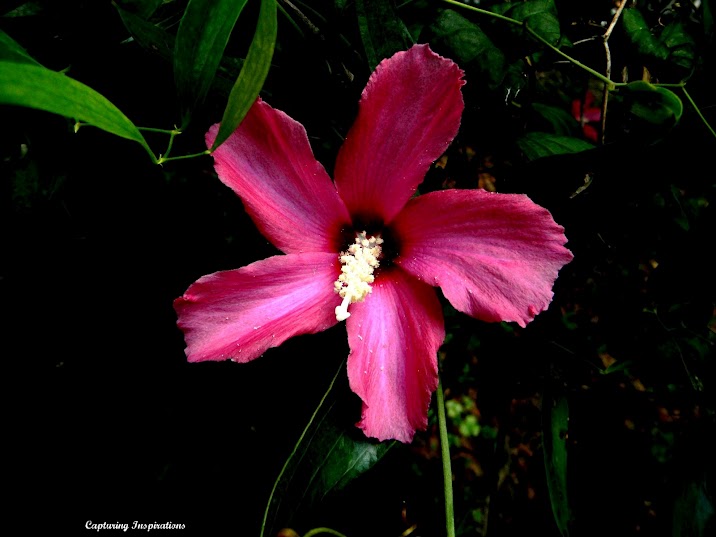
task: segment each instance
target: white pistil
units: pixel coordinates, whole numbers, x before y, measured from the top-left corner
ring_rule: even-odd
[[[371,291],[370,284],[374,282],[373,272],[379,265],[379,259],[382,249],[383,239],[379,237],[368,238],[365,231],[357,235],[354,243],[345,252],[341,252],[340,259],[342,265],[341,274],[334,284],[335,291],[343,298],[341,305],[335,308],[335,313],[338,321],[343,321],[349,317],[348,306],[352,303],[363,301]]]

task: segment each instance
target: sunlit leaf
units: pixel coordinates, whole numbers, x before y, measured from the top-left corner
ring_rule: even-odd
[[[490,87],[495,87],[503,80],[505,68],[505,61],[503,53],[496,47],[485,33],[475,24],[453,10],[443,10],[427,29],[430,43],[439,52],[443,52],[455,60],[463,68],[469,71],[473,70],[484,76]]]
[[[621,18],[622,24],[628,38],[635,47],[639,54],[646,57],[664,60],[668,57],[669,52],[666,46],[654,37],[640,11],[636,8],[630,8],[624,10]]]
[[[397,14],[391,0],[356,0],[356,8],[359,30],[371,72],[383,59],[391,56],[396,52],[410,48],[414,43],[411,35],[403,22]]]
[[[541,132],[530,132],[521,137],[517,140],[517,144],[523,153],[526,159],[530,161],[549,156],[586,151],[595,147],[588,142],[579,138],[557,135]]]
[[[18,62],[32,64],[39,66],[40,64],[28,54],[26,50],[6,33],[0,30],[0,60]]]
[[[227,106],[224,112],[219,131],[211,149],[214,150],[230,136],[241,122],[256,99],[268,74],[275,46],[277,31],[277,9],[275,0],[262,0],[256,30],[245,61],[240,73],[232,89]]]
[[[174,51],[174,74],[180,105],[182,109],[182,125],[186,126],[194,109],[202,104],[214,79],[216,72],[232,31],[247,0],[190,0],[178,29]]]
[[[34,108],[76,119],[94,126],[121,137],[138,142],[151,153],[143,136],[133,123],[114,105],[99,93],[85,85],[62,74],[34,64],[0,61],[0,76],[4,82],[0,86],[0,103]]]
[[[567,441],[569,410],[567,398],[563,396],[553,397],[546,392],[543,402],[543,448],[548,489],[554,518],[561,535],[565,537],[569,536],[569,527],[571,516],[567,484]]]
[[[275,535],[275,530],[288,525],[300,512],[316,506],[327,496],[344,488],[353,480],[373,467],[387,452],[394,443],[368,441],[354,425],[354,419],[345,420],[346,406],[353,410],[353,405],[346,405],[346,398],[341,395],[335,387],[337,378],[345,378],[345,368],[341,365],[323,398],[319,404],[294,451],[285,465],[276,482],[270,498],[261,535]],[[341,392],[346,395],[347,388]]]

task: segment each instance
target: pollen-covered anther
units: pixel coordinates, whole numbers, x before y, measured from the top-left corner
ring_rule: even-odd
[[[365,231],[357,234],[355,241],[346,251],[341,252],[340,259],[342,265],[340,276],[334,284],[334,289],[343,299],[342,304],[335,309],[336,319],[341,322],[350,316],[348,309],[349,304],[361,301],[371,292],[370,284],[374,282],[374,271],[379,265],[379,260],[382,250],[383,239],[379,237],[368,237]]]

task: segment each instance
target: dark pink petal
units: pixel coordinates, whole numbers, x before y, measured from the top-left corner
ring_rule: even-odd
[[[458,131],[463,105],[461,90],[463,73],[455,63],[432,52],[427,45],[417,45],[406,51],[400,52],[380,63],[370,78],[361,98],[359,113],[338,155],[335,171],[336,185],[351,214],[359,220],[389,223],[411,196],[422,181],[431,163],[442,155]]]
[[[348,212],[338,195],[335,186],[320,163],[316,161],[310,147],[305,128],[279,110],[274,109],[261,100],[257,100],[240,126],[214,153],[215,167],[220,179],[240,196],[248,212],[261,232],[277,247],[287,253],[339,251],[340,229],[350,223]],[[206,135],[207,146],[211,146],[218,130],[218,125],[213,125]]]
[[[427,283],[441,287],[445,296],[456,309],[484,321],[513,321],[523,326],[548,307],[553,295],[552,287],[560,268],[572,259],[572,254],[563,246],[566,242],[563,228],[555,223],[550,213],[523,195],[499,194],[478,190],[446,190],[426,194],[411,200],[395,221],[393,229],[401,252],[394,262],[411,274]]]
[[[186,352],[189,362],[232,359],[238,362],[247,362],[259,356],[268,349],[279,345],[293,336],[323,331],[337,323],[334,310],[342,301],[335,292],[333,284],[340,271],[337,254],[312,253],[280,255],[256,262],[240,269],[214,273],[203,277],[189,287],[185,294],[174,302],[179,326],[184,332],[187,345]]]
[[[351,316],[346,321],[351,352],[348,359],[348,374],[351,388],[363,401],[362,421],[357,425],[369,436],[380,440],[395,439],[406,443],[411,441],[416,430],[427,428],[427,414],[432,392],[437,388],[437,351],[444,338],[444,328],[441,307],[434,290],[396,268],[379,274],[371,293],[364,301],[350,305]]]

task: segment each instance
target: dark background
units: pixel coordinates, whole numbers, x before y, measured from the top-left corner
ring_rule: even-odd
[[[187,525],[181,535],[257,535],[272,483],[348,349],[342,324],[322,334],[295,338],[250,364],[216,363],[186,364],[172,303],[198,276],[239,267],[277,253],[256,230],[233,193],[216,179],[209,156],[153,166],[141,148],[88,126],[73,134],[73,121],[31,110],[1,107],[0,303],[5,311],[6,442],[13,454],[4,461],[12,509],[50,534],[86,535],[85,522],[173,522]],[[714,140],[688,107],[680,126],[656,140],[645,139],[638,125],[617,132],[605,147],[571,156],[525,162],[514,144],[515,135],[531,123],[484,88],[474,71],[466,71],[464,126],[448,153],[447,167],[431,169],[423,189],[478,186],[477,178],[487,173],[501,192],[524,192],[549,209],[565,230],[576,259],[561,272],[552,307],[527,328],[479,323],[445,308],[448,335],[442,354],[447,400],[471,399],[485,433],[474,438],[459,432],[460,418],[451,421],[458,523],[464,535],[477,535],[482,526],[495,535],[558,535],[551,513],[542,454],[542,401],[555,393],[570,400],[569,478],[574,535],[671,535],[673,521],[686,516],[683,535],[707,535],[695,528],[713,506],[714,242]],[[0,19],[2,28],[48,68],[62,69],[109,98],[138,125],[169,128],[178,120],[170,63],[132,43],[110,2],[38,2],[35,15]],[[369,74],[351,9],[331,11],[327,2],[316,6],[327,18],[322,39],[298,39],[284,21],[279,28],[279,46],[263,97],[306,125],[316,155],[328,169],[355,114],[357,100]],[[442,535],[441,472],[433,415],[430,428],[410,446],[397,446],[372,470],[294,524],[300,534],[317,525],[331,526],[349,535],[398,535],[416,523],[415,535]],[[227,96],[217,89],[188,131],[176,139],[175,155],[201,150],[206,127],[219,119]],[[713,91],[704,78],[713,56],[707,55],[689,88],[713,126]],[[359,405],[343,381],[347,428],[358,419]],[[581,21],[605,6],[591,1],[573,19]],[[588,172],[594,181],[582,195],[569,197]],[[607,375],[599,373],[613,361],[626,367]],[[351,83],[336,67],[341,62],[356,75]],[[418,18],[435,15],[429,8],[404,14]],[[489,523],[476,521],[477,512],[490,515]],[[574,85],[561,88],[579,97]],[[149,139],[159,149],[164,138]]]

